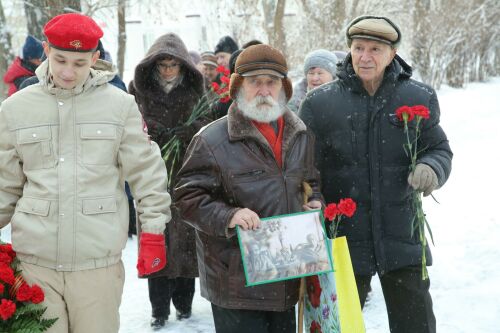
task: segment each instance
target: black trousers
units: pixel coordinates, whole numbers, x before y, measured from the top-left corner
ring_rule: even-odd
[[[283,312],[282,312],[248,310],[228,309],[217,306],[212,303],[212,309],[216,333],[264,333],[296,333],[295,307]]]
[[[195,278],[178,278],[157,277],[153,278],[149,278],[148,281],[149,297],[152,307],[152,317],[163,317],[167,319],[170,313],[170,301],[172,301],[178,312],[185,313],[191,311],[192,303],[195,290]]]
[[[429,291],[430,283],[429,279],[422,281],[421,267],[408,267],[389,272],[379,277],[381,284],[384,296],[389,320],[390,332],[395,333],[436,333],[436,321],[433,311],[432,300]],[[356,281],[361,304],[363,308],[367,295],[370,289],[370,283],[372,276],[360,275],[355,275]]]

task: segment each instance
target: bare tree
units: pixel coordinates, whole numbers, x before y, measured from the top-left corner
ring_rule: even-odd
[[[11,35],[7,26],[6,19],[4,11],[2,2],[0,0],[0,78],[3,78],[7,70],[9,65],[12,61],[14,57],[12,53]],[[0,84],[0,100],[3,100],[7,95],[7,87],[1,79]]]

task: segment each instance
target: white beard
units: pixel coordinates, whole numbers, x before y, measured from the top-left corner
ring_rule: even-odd
[[[276,101],[270,96],[257,96],[249,102],[246,101],[242,89],[238,93],[236,101],[239,109],[243,114],[245,116],[253,120],[264,123],[268,123],[275,121],[285,113],[287,109],[286,96],[283,89],[279,94],[278,101]]]

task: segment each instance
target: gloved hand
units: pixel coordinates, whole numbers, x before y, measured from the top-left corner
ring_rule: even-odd
[[[139,251],[137,266],[138,272],[140,277],[154,273],[161,270],[165,267],[167,262],[166,255],[165,238],[164,234],[156,234],[146,233],[142,232],[140,236]]]
[[[190,142],[196,131],[193,125],[184,125],[184,126],[180,126],[173,128],[172,133],[178,137],[182,142]]]
[[[414,172],[410,173],[408,178],[408,182],[415,190],[423,192],[424,196],[430,195],[433,190],[437,188],[438,184],[438,179],[436,174],[432,168],[425,164],[421,163],[416,165]]]

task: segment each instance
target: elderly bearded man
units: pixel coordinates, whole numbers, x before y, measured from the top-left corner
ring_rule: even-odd
[[[286,104],[292,94],[292,85],[288,78],[286,61],[281,52],[267,45],[255,45],[244,50],[236,60],[235,73],[231,76],[230,94],[235,101],[226,116],[210,124],[194,137],[186,154],[174,193],[183,219],[196,228],[201,290],[202,296],[211,301],[216,332],[296,332],[294,307],[298,299],[299,280],[292,280],[252,287],[245,287],[245,279],[239,246],[235,231],[237,225],[245,230],[260,228],[259,218],[321,208],[321,198],[318,183],[318,173],[314,166],[314,140],[301,120],[286,108]],[[308,205],[302,205],[302,181],[308,182],[314,190]]]
[[[450,173],[452,154],[445,133],[439,124],[440,112],[436,93],[431,87],[411,79],[412,69],[396,53],[401,37],[400,29],[390,20],[384,17],[362,16],[352,21],[347,30],[347,43],[351,51],[337,71],[338,80],[324,85],[311,92],[302,104],[299,115],[316,135],[318,165],[322,178],[323,192],[327,202],[336,201],[343,197],[351,197],[357,201],[358,208],[354,218],[345,220],[339,227],[340,234],[347,236],[361,303],[365,302],[371,278],[375,273],[379,275],[387,308],[391,332],[411,333],[435,332],[435,322],[429,290],[430,280],[423,280],[421,271],[422,245],[417,232],[411,232],[414,213],[412,206],[412,194],[414,190],[421,191],[426,196],[445,183]],[[409,174],[410,160],[403,149],[403,144],[406,140],[402,122],[395,117],[396,108],[404,105],[426,105],[430,111],[430,118],[422,122],[418,146],[420,150],[415,171]],[[430,252],[427,246],[427,264],[432,264]]]

